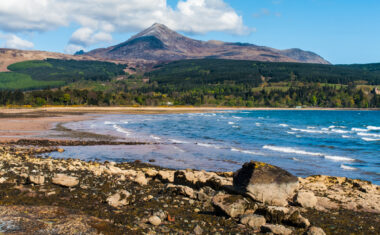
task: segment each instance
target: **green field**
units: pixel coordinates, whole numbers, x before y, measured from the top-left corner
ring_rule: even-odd
[[[43,88],[52,87],[56,87],[64,85],[64,81],[37,81],[32,79],[29,75],[13,72],[2,72],[4,73],[0,73],[0,88],[4,90],[14,90],[18,89],[21,90],[32,89]]]

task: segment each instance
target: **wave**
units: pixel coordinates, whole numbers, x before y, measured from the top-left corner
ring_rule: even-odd
[[[228,122],[229,125],[234,125],[236,123],[232,122]]]
[[[198,145],[204,147],[211,148],[220,149],[223,148],[217,145],[210,144],[204,143],[195,143]]]
[[[332,132],[337,133],[343,134],[348,133],[350,132],[348,131],[337,129],[331,129]]]
[[[366,136],[371,137],[380,138],[380,134],[366,133],[357,133],[357,135],[362,136]]]
[[[301,155],[306,155],[323,157],[326,159],[332,160],[335,161],[355,161],[355,159],[349,158],[348,157],[336,156],[327,155],[322,153],[314,152],[310,152],[294,148],[290,147],[282,147],[266,145],[262,147],[264,148],[262,149],[266,149],[279,152],[288,153],[293,153]]]
[[[291,128],[291,130],[296,131],[304,132],[309,133],[317,133],[321,134],[326,133],[326,131],[318,130],[302,129],[295,128]]]
[[[353,128],[350,130],[357,132],[365,132],[369,131],[369,129],[357,128]]]
[[[173,146],[173,148],[181,152],[186,152],[184,150],[176,146]]]
[[[342,134],[342,138],[353,138],[351,136],[343,135]]]
[[[288,127],[288,125],[286,124],[279,124],[279,126],[284,127]]]
[[[107,125],[115,125],[116,123],[115,122],[105,121],[104,124]]]
[[[311,126],[307,126],[307,129],[316,129],[316,127]]]
[[[185,144],[190,143],[185,141],[180,140],[172,139],[170,139],[168,140],[176,144]]]
[[[361,137],[362,140],[370,142],[376,141],[380,141],[380,139],[376,139],[363,137],[362,139]]]
[[[157,140],[161,140],[161,138],[157,136],[151,135],[150,134],[150,138]]]
[[[341,168],[345,170],[349,170],[354,171],[352,170],[357,170],[357,168],[352,167],[344,165],[345,164],[341,164],[340,167]]]
[[[255,123],[256,126],[261,126],[261,123]]]
[[[380,130],[380,127],[374,126],[367,126],[367,129],[370,130]]]
[[[258,153],[250,150],[245,150],[232,147],[230,150],[234,152],[239,152],[247,154],[256,155],[263,155],[262,153]]]
[[[296,134],[296,132],[293,132],[287,131],[288,134]]]
[[[123,133],[127,135],[128,136],[132,133],[119,126],[115,124],[114,123],[113,127],[115,130],[121,133]]]

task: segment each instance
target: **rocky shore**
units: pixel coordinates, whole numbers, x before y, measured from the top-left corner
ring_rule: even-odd
[[[88,162],[72,159],[53,159],[39,155],[53,151],[65,151],[51,144],[44,147],[31,146],[32,142],[18,142],[0,145],[0,233],[9,234],[191,234],[373,234],[380,234],[380,187],[369,182],[341,177],[321,176],[312,176],[305,178],[296,177],[278,167],[259,162],[246,163],[238,172],[211,172],[191,170],[178,170],[166,169],[142,163]]]

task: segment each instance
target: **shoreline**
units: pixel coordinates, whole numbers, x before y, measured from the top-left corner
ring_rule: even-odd
[[[234,172],[211,172],[192,170],[174,170],[137,162],[120,163],[110,162],[88,162],[75,159],[53,159],[45,157],[38,157],[39,154],[54,151],[65,151],[52,147],[25,147],[13,145],[0,145],[0,191],[3,195],[0,199],[0,222],[6,225],[1,228],[6,232],[17,231],[21,234],[40,231],[45,234],[76,234],[81,231],[90,234],[144,234],[148,233],[213,234],[217,233],[222,234],[236,233],[249,234],[264,234],[268,232],[279,234],[311,234],[315,230],[325,232],[320,234],[377,234],[380,230],[380,186],[361,180],[354,180],[343,177],[317,176],[298,178],[299,182],[294,196],[289,197],[283,206],[267,204],[254,200],[249,196],[234,190]],[[274,166],[256,162],[259,167]],[[307,199],[301,200],[301,194]]]

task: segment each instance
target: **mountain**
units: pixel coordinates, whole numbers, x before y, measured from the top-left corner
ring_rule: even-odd
[[[330,64],[320,56],[312,52],[304,51],[300,49],[277,50],[273,48],[246,43],[229,43],[218,41],[205,41],[195,40],[184,36],[170,29],[163,24],[155,24],[132,37],[128,40],[120,44],[106,48],[96,49],[84,54],[86,55],[98,58],[110,60],[117,60],[121,61],[126,60],[167,61],[187,59],[216,58],[221,59],[250,60],[276,62],[298,62],[307,63]]]

